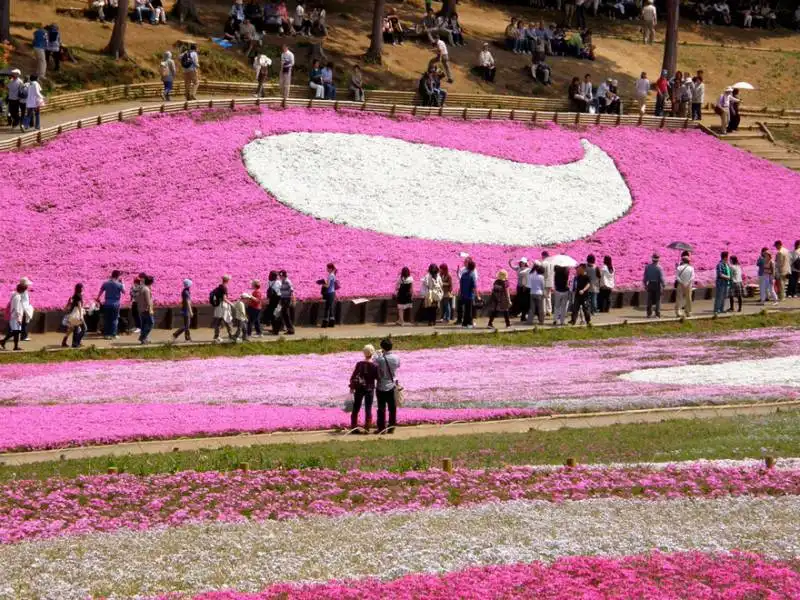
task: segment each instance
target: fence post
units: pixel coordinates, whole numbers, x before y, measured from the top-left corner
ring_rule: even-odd
[[[141,104],[138,109],[138,113],[140,117],[141,116],[144,114],[143,106]]]
[[[559,123],[558,118],[559,114],[558,112],[554,112],[553,122],[556,124],[558,124]]]
[[[230,107],[232,110],[235,109],[236,104],[235,103],[235,98],[231,98],[230,103]]]
[[[488,112],[487,118],[490,120],[492,120],[493,116],[493,110],[491,107]]]
[[[509,120],[515,120],[515,109],[511,109],[509,116]]]
[[[466,120],[467,120],[467,110],[469,110],[465,107],[463,110],[463,119]]]
[[[390,110],[390,116],[395,116],[396,112],[396,104],[393,104]],[[362,104],[362,112],[364,108]]]
[[[666,121],[666,116],[662,116],[662,119],[660,123],[660,128],[664,128]]]
[[[637,126],[641,126],[643,122],[644,113],[640,113],[638,121]]]
[[[102,123],[102,115],[98,115],[97,118],[97,125],[101,125]]]
[[[77,126],[76,127],[77,129],[81,129],[82,127],[82,121],[80,118],[77,122]]]
[[[579,125],[580,123],[580,117],[581,113],[577,112],[575,114],[575,125]]]

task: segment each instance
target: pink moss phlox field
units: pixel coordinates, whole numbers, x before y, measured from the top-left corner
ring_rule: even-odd
[[[0,156],[3,173],[26,173],[26,177],[9,180],[0,190],[0,204],[4,207],[6,244],[15,251],[0,255],[0,288],[7,289],[25,274],[35,282],[34,303],[41,308],[62,307],[76,282],[82,281],[93,291],[115,267],[129,275],[144,270],[155,276],[154,296],[157,303],[177,304],[183,277],[193,278],[197,297],[203,299],[222,273],[233,274],[232,290],[243,291],[253,276],[264,278],[268,269],[287,268],[301,298],[317,297],[316,282],[328,261],[338,264],[343,296],[377,296],[391,293],[400,268],[407,264],[417,276],[431,262],[447,262],[455,267],[461,250],[473,254],[482,273],[489,274],[507,266],[508,258],[539,255],[541,248],[461,244],[396,237],[332,224],[299,213],[277,202],[251,179],[242,163],[241,149],[255,137],[300,131],[372,134],[484,153],[517,161],[541,164],[569,163],[581,158],[580,138],[584,137],[611,155],[632,191],[634,205],[628,214],[588,238],[549,249],[581,258],[590,253],[612,255],[616,260],[618,285],[639,286],[642,266],[652,251],[678,240],[696,245],[695,265],[706,282],[722,248],[737,254],[746,266],[753,263],[760,248],[777,239],[796,238],[792,220],[784,218],[797,207],[799,175],[746,154],[697,131],[663,132],[634,127],[594,128],[584,131],[506,122],[463,122],[441,119],[391,119],[370,114],[298,109],[280,111],[266,110],[206,121],[194,115],[157,116],[70,133],[40,148]],[[480,198],[465,198],[464,206],[446,209],[481,211]],[[484,291],[492,285],[488,274],[479,281]],[[676,256],[664,259],[669,272]]]
[[[336,471],[323,469],[234,472],[207,471],[145,476],[124,475],[83,476],[72,479],[27,480],[10,482],[0,486],[0,543],[121,529],[144,529],[210,521],[279,520],[317,515],[329,517],[357,513],[383,513],[391,511],[409,511],[515,500],[578,501],[593,498],[640,498],[644,499],[713,498],[748,495],[800,495],[800,469],[765,469],[758,467],[723,467],[700,463],[688,466],[589,468],[561,468],[549,471],[530,467],[512,467],[496,470],[457,469],[451,474],[438,470],[395,472]]]
[[[668,554],[655,552],[647,555],[616,557],[577,556],[560,558],[551,564],[538,563],[480,567],[442,574],[415,574],[385,582],[373,579],[302,585],[282,584],[271,586],[262,593],[210,592],[194,596],[195,600],[379,600],[385,599],[486,600],[536,599],[541,600],[625,600],[633,598],[652,600],[709,600],[800,599],[800,565],[792,562],[774,561],[758,555],[745,553],[713,554],[694,552]],[[167,595],[164,600],[181,596]]]
[[[0,407],[0,451],[18,451],[150,440],[230,435],[242,433],[261,433],[349,428],[350,415],[339,408],[287,407],[262,404],[74,404],[61,406]],[[405,425],[450,423],[456,421],[479,421],[537,416],[546,412],[533,409],[409,409],[401,410],[401,422]]]
[[[320,355],[263,356],[165,361],[122,360],[0,365],[0,450],[40,449],[100,443],[206,435],[337,428],[348,426],[348,416],[341,409],[348,396],[349,376],[360,352]],[[406,406],[399,411],[400,424],[475,421],[568,412],[764,400],[790,400],[798,397],[798,388],[760,383],[749,386],[660,384],[626,381],[617,376],[631,370],[799,355],[800,341],[795,329],[769,328],[720,335],[614,339],[590,344],[561,343],[546,347],[461,347],[400,352],[402,366],[398,375],[406,388]]]

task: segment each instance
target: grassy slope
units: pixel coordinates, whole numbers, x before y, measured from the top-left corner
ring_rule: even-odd
[[[110,466],[117,466],[122,473],[147,474],[188,470],[232,470],[245,461],[254,469],[323,467],[344,470],[354,468],[366,470],[388,469],[396,471],[416,470],[439,466],[443,457],[451,457],[456,466],[475,468],[497,468],[505,465],[560,464],[568,457],[574,457],[581,463],[654,461],[658,462],[700,459],[716,459],[759,458],[766,454],[791,457],[800,455],[800,412],[789,412],[770,416],[623,425],[594,429],[566,429],[550,432],[533,432],[522,434],[487,434],[422,438],[400,441],[384,440],[346,443],[334,441],[307,445],[282,445],[118,457],[111,457],[43,463],[16,467],[0,467],[0,481],[105,473]]]
[[[127,47],[132,60],[115,62],[99,53],[110,37],[111,26],[56,14],[53,7],[79,5],[71,0],[56,0],[47,3],[30,0],[16,0],[12,15],[12,31],[18,51],[14,62],[28,70],[33,66],[29,42],[34,24],[59,22],[65,43],[75,49],[80,63],[68,66],[54,80],[59,89],[93,87],[155,78],[159,56],[181,39],[192,37],[200,41],[204,77],[233,80],[252,80],[253,72],[240,52],[222,50],[208,41],[211,35],[219,35],[229,3],[198,0],[204,26],[188,33],[174,22],[159,27],[128,25]],[[448,87],[451,91],[563,96],[570,77],[590,72],[596,81],[609,76],[619,79],[624,93],[629,95],[641,69],[654,76],[661,65],[661,46],[646,47],[638,43],[638,25],[634,22],[611,22],[604,19],[591,20],[599,60],[592,62],[563,58],[552,58],[554,85],[548,88],[533,85],[526,70],[530,59],[494,48],[499,70],[496,85],[487,84],[470,72],[483,41],[500,41],[506,23],[513,14],[529,20],[559,21],[560,14],[519,6],[464,0],[459,5],[460,16],[467,33],[468,47],[450,50],[457,81]],[[744,100],[754,104],[786,105],[796,98],[800,79],[800,37],[784,30],[772,33],[721,27],[701,27],[685,21],[682,25],[679,68],[686,70],[705,69],[709,97],[728,84],[745,78],[761,89],[747,94]],[[366,51],[373,2],[369,0],[327,0],[326,4],[331,32],[324,45],[329,57],[343,67],[342,76]],[[386,49],[383,67],[367,67],[366,82],[374,87],[410,89],[431,55],[429,47],[418,43],[409,43]],[[401,4],[391,3],[406,23],[417,23],[424,0],[409,0]],[[289,41],[297,55],[299,68],[305,68],[309,51],[307,42],[296,38]],[[267,53],[274,57],[284,38],[270,35],[266,41]],[[748,49],[721,48],[721,44],[743,47]]]
[[[413,336],[395,338],[395,348],[404,351],[431,348],[442,348],[466,345],[500,345],[539,346],[564,341],[585,341],[646,336],[702,334],[766,327],[800,327],[800,314],[794,313],[766,313],[717,319],[638,323],[634,325],[619,325],[589,328],[564,328],[522,331],[510,333],[489,332],[474,334],[453,334]],[[314,353],[323,354],[348,351],[359,352],[366,343],[376,343],[374,338],[332,339],[321,336],[316,339],[286,341],[286,337],[271,343],[249,343],[237,345],[155,346],[143,348],[101,350],[91,347],[82,350],[50,352],[44,350],[34,353],[0,353],[0,363],[42,363],[80,360],[147,359],[160,359],[207,358],[219,356],[286,355]]]

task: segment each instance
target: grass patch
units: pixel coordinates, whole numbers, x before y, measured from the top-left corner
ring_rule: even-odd
[[[800,125],[796,125],[792,124],[785,127],[776,126],[770,127],[770,131],[777,142],[782,143],[796,151],[800,151]]]
[[[727,318],[644,323],[633,326],[624,324],[590,328],[559,328],[513,332],[501,335],[491,332],[468,335],[458,333],[401,337],[395,338],[395,348],[400,351],[480,345],[497,346],[547,346],[559,342],[585,342],[618,338],[649,337],[655,336],[712,334],[747,329],[774,327],[800,327],[800,312],[786,313],[765,313]],[[314,353],[359,352],[366,343],[375,343],[376,338],[334,339],[321,336],[315,339],[302,339],[288,341],[283,337],[278,342],[187,346],[166,345],[141,348],[98,349],[92,346],[80,351],[63,351],[55,352],[43,350],[31,353],[7,353],[0,355],[0,363],[42,363],[80,360],[157,359],[211,358],[220,356],[289,355]]]
[[[563,464],[566,457],[574,457],[580,463],[655,461],[660,462],[700,459],[726,459],[759,458],[765,454],[792,457],[800,455],[800,412],[791,411],[760,417],[743,417],[702,420],[677,420],[651,424],[632,424],[590,429],[565,429],[547,432],[439,436],[406,440],[386,440],[342,443],[335,441],[304,445],[288,444],[116,457],[106,457],[15,466],[0,467],[0,481],[105,473],[110,466],[116,466],[120,471],[140,475],[188,470],[233,470],[246,461],[252,469],[293,469],[316,468],[408,471],[440,466],[442,457],[451,457],[455,466],[475,468],[493,468],[518,464]]]

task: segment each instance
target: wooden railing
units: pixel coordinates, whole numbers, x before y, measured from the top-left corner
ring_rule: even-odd
[[[422,117],[436,116],[468,120],[489,119],[522,121],[535,123],[550,122],[565,125],[606,125],[610,126],[629,125],[668,129],[686,129],[696,127],[696,122],[682,118],[658,117],[638,114],[628,115],[595,114],[509,108],[431,107],[370,101],[360,102],[271,97],[263,98],[239,98],[215,99],[149,104],[70,121],[0,141],[0,151],[34,146],[69,131],[91,127],[111,122],[130,120],[147,113],[172,113],[203,109],[263,106],[271,108],[297,107],[363,111],[390,116],[407,115]],[[141,99],[149,89],[138,88],[136,93],[142,93]]]

